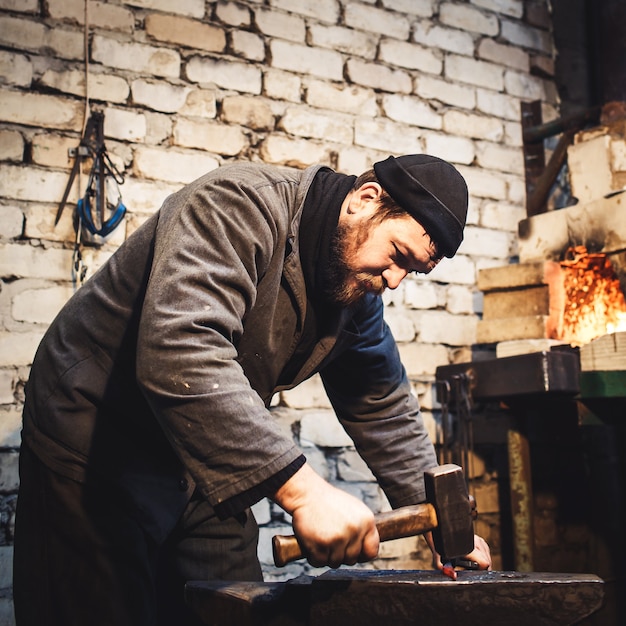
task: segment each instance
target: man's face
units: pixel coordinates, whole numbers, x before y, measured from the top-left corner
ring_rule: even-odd
[[[353,210],[350,210],[350,199],[342,213],[332,242],[330,267],[328,273],[328,292],[331,299],[340,305],[348,306],[356,302],[367,293],[381,294],[385,288],[395,289],[409,272],[430,273],[441,259],[432,240],[421,224],[409,215],[378,220],[374,218],[378,205],[377,196],[353,198]]]

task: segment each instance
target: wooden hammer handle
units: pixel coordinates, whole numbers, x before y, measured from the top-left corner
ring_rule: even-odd
[[[422,534],[434,529],[437,525],[437,517],[434,507],[429,503],[402,507],[388,512],[380,513],[375,516],[376,525],[381,541],[385,541]],[[304,556],[296,537],[292,535],[275,535],[273,539],[273,553],[275,565],[281,567]]]

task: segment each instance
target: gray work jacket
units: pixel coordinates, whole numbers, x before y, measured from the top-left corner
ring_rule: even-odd
[[[280,376],[297,346],[308,304],[299,254],[299,226],[304,200],[318,167],[302,171],[241,162],[215,170],[169,197],[162,206],[69,301],[49,328],[37,352],[27,387],[23,439],[51,469],[77,480],[87,481],[91,472],[108,478],[125,491],[145,526],[159,539],[179,516],[195,486],[214,505],[256,486],[293,462],[302,453],[277,423],[268,407]],[[355,309],[342,311],[328,336],[321,337],[297,375],[282,388],[291,388],[319,371],[338,417],[395,507],[424,500],[422,473],[437,461],[383,314],[382,299],[368,295]]]

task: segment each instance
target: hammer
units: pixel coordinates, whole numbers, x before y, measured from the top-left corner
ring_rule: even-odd
[[[387,512],[380,513],[375,516],[376,525],[381,541],[403,538],[432,531],[435,548],[440,555],[443,563],[468,554],[474,549],[473,520],[476,516],[474,502],[469,496],[461,467],[453,464],[445,464],[426,471],[424,475],[427,502],[403,507]],[[273,539],[273,553],[275,565],[281,567],[304,556],[297,539],[294,535],[275,535]]]

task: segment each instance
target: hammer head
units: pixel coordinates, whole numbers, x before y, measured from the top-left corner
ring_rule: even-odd
[[[438,523],[432,532],[436,550],[442,556],[442,560],[455,558],[469,554],[474,548],[473,510],[464,477],[462,468],[453,464],[444,464],[424,473],[427,500],[432,504],[436,511]]]

